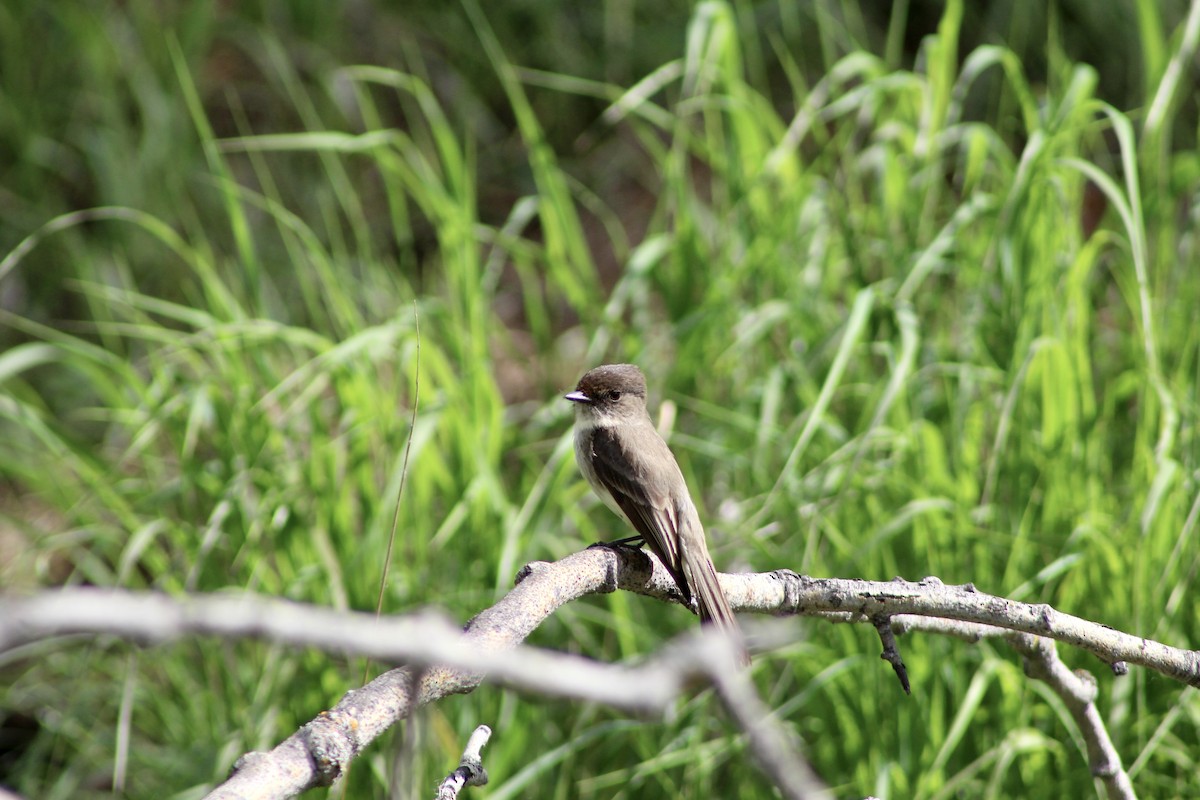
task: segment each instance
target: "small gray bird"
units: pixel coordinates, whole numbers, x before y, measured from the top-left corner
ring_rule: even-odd
[[[627,521],[672,575],[684,599],[690,603],[694,591],[702,623],[712,623],[741,640],[741,630],[721,588],[707,548],[703,526],[675,458],[654,427],[646,408],[646,382],[641,370],[632,364],[601,365],[587,372],[565,398],[575,403],[575,450],[578,467],[595,492],[609,508]],[[742,662],[750,662],[743,648]]]

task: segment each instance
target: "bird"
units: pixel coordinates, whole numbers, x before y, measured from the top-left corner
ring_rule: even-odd
[[[616,514],[630,524],[638,536],[669,572],[687,605],[694,599],[702,624],[710,624],[734,637],[740,649],[739,660],[745,666],[749,661],[739,624],[721,587],[707,547],[704,529],[677,461],[651,421],[646,404],[646,380],[641,370],[634,364],[607,364],[588,370],[565,398],[575,404],[574,443],[577,466],[596,495]]]

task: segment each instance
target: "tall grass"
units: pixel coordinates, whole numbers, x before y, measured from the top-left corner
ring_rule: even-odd
[[[1194,122],[1170,59],[1194,56],[1146,2],[1138,5],[1150,117],[1131,115],[1097,95],[1097,71],[1048,46],[1045,83],[1033,82],[1014,49],[959,44],[969,7],[952,0],[909,69],[898,64],[896,21],[883,56],[872,54],[853,5],[824,4],[814,23],[828,63],[815,81],[782,40],[760,37],[746,8],[714,1],[697,5],[669,63],[625,86],[516,65],[489,15],[469,1],[464,18],[496,80],[520,141],[497,141],[465,125],[465,117],[411,52],[406,69],[344,64],[320,51],[299,60],[263,27],[235,35],[287,127],[234,100],[213,101],[213,62],[183,24],[155,38],[148,7],[100,24],[137,39],[142,49],[116,73],[113,50],[83,34],[96,12],[58,10],[59,32],[92,43],[94,93],[138,98],[142,127],[107,109],[111,184],[102,207],[40,219],[0,264],[0,282],[52,263],[68,290],[55,315],[4,307],[0,318],[13,345],[0,356],[0,465],[6,483],[5,534],[23,545],[4,580],[24,587],[69,583],[193,592],[248,590],[345,608],[373,609],[408,436],[413,444],[385,608],[393,613],[433,604],[465,619],[506,590],[518,565],[621,533],[578,480],[560,391],[599,360],[637,360],[677,411],[671,442],[703,510],[716,563],[727,570],[790,568],[818,576],[938,578],[1040,603],[1183,647],[1195,645],[1198,348],[1194,154],[1172,148],[1171,132]],[[144,651],[122,642],[62,640],[7,654],[0,665],[6,713],[34,719],[39,730],[5,766],[7,783],[31,796],[197,796],[246,750],[269,748],[360,680],[360,663],[261,643],[200,641]],[[1092,779],[1069,713],[1001,647],[915,637],[902,642],[915,693],[902,697],[869,629],[797,622],[798,644],[755,659],[755,681],[772,706],[802,734],[814,764],[842,796],[1079,797]],[[668,721],[627,721],[601,709],[483,689],[434,707],[354,767],[347,796],[423,795],[477,723],[492,725],[489,796],[765,796],[764,782],[707,692],[687,700]],[[1070,664],[1096,674],[1109,729],[1144,796],[1191,796],[1200,792],[1196,694],[1139,671],[1118,679],[1093,659],[1065,651]],[[534,635],[536,643],[607,659],[635,658],[695,622],[683,612],[619,594],[567,607]],[[604,106],[589,136],[602,139],[621,181],[590,186],[556,148],[539,113],[548,90]],[[480,192],[498,149],[526,154],[503,215]],[[786,98],[766,84],[766,74],[786,76]]]

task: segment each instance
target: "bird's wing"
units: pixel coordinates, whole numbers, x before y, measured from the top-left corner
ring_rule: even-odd
[[[592,462],[595,473],[634,528],[672,575],[684,598],[690,601],[691,591],[682,569],[678,536],[680,523],[670,490],[670,480],[675,479],[682,483],[676,463],[665,443],[647,422],[648,429],[652,436],[637,436],[639,449],[651,448],[654,452],[630,453],[611,428],[597,427],[592,436]],[[644,468],[648,456],[657,464],[670,464],[670,473],[664,475],[661,467],[652,472]]]

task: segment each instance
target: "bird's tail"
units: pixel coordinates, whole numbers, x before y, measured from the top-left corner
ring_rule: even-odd
[[[683,570],[690,588],[695,595],[702,624],[712,624],[736,640],[740,649],[740,661],[743,666],[748,666],[750,662],[749,654],[745,647],[743,634],[731,607],[720,585],[717,574],[706,547],[702,547],[700,552],[684,553]]]

